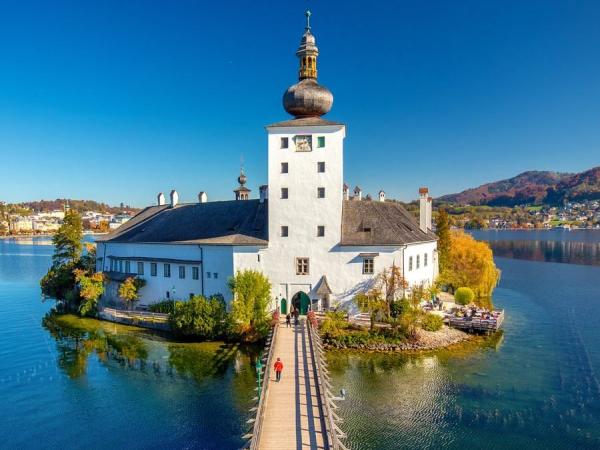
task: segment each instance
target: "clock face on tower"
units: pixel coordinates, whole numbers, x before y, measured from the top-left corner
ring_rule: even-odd
[[[312,151],[312,136],[310,135],[297,135],[295,136],[294,137],[295,147],[296,151],[301,152],[308,152]]]

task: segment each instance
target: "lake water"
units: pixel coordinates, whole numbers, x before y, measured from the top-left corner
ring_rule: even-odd
[[[494,295],[495,305],[507,311],[503,337],[452,351],[443,351],[420,356],[379,354],[329,353],[335,388],[345,387],[348,392],[348,400],[338,403],[352,449],[419,449],[423,448],[488,449],[523,448],[532,449],[599,449],[600,443],[600,270],[597,251],[600,240],[600,231],[541,231],[537,232],[482,231],[473,233],[477,238],[491,241],[494,248],[512,248],[501,253],[514,258],[497,257],[496,262],[503,275]]]
[[[70,316],[56,317],[48,314],[52,302],[42,303],[38,283],[51,261],[52,248],[44,238],[26,241],[0,240],[0,400],[0,449],[77,448],[93,449],[146,448],[235,449],[241,447],[255,382],[253,363],[256,357],[256,349],[226,346],[220,343],[182,344],[170,342],[139,329]]]
[[[503,275],[494,297],[495,305],[508,311],[503,337],[426,355],[329,353],[330,367],[335,388],[347,388],[348,396],[338,409],[352,449],[411,449],[434,448],[467,449],[600,449],[600,270],[594,249],[600,244],[600,231],[482,232],[474,233],[477,238],[490,240],[493,246],[512,244],[496,261]],[[43,448],[164,448],[239,449],[256,383],[253,365],[256,350],[215,344],[174,344],[141,330],[90,320],[47,315],[52,303],[41,303],[38,282],[50,263],[52,249],[47,240],[15,241],[0,240],[0,399],[0,448],[16,449]]]

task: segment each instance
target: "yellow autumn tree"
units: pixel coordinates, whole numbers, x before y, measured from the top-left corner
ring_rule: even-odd
[[[440,283],[449,285],[455,290],[461,287],[468,287],[472,289],[477,299],[490,298],[500,278],[500,272],[494,264],[492,251],[488,243],[475,240],[472,236],[460,231],[452,231],[451,236],[451,244],[445,269],[440,275]]]

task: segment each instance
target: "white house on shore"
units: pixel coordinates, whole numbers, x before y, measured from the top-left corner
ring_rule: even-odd
[[[331,110],[333,96],[329,90],[317,82],[317,47],[308,20],[297,54],[300,62],[299,82],[288,88],[283,97],[284,107],[294,118],[267,126],[268,164],[268,185],[261,186],[258,199],[252,199],[243,172],[239,175],[234,201],[208,201],[205,191],[200,193],[197,203],[179,204],[177,191],[172,190],[168,204],[163,193],[158,195],[157,204],[146,208],[110,234],[98,239],[97,270],[104,271],[111,282],[103,299],[105,305],[117,301],[117,284],[130,275],[146,279],[146,286],[142,288],[140,304],[146,305],[167,299],[183,299],[195,294],[223,294],[226,299],[231,298],[226,281],[239,270],[254,269],[263,272],[272,284],[273,306],[287,312],[292,304],[303,312],[309,308],[326,309],[351,300],[356,293],[372,284],[378,273],[394,264],[399,267],[409,285],[431,284],[438,273],[437,239],[431,228],[431,199],[426,188],[419,188],[420,216],[418,221],[397,202],[386,201],[384,191],[376,199],[364,198],[357,186],[352,197],[343,180],[343,147],[346,129],[343,123],[326,120],[321,117]]]

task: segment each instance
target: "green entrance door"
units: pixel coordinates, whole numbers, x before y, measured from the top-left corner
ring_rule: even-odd
[[[292,303],[295,309],[297,309],[301,315],[306,315],[310,304],[310,299],[306,293],[302,292],[297,292],[292,299]]]
[[[280,313],[284,315],[288,314],[287,313],[287,300],[284,298],[282,298],[280,304]]]

